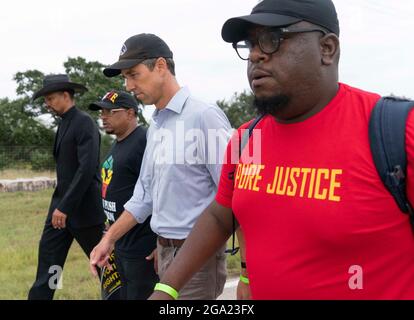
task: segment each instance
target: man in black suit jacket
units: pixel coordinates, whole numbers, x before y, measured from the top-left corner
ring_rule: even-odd
[[[84,86],[70,81],[67,75],[50,75],[45,77],[42,88],[34,94],[33,100],[44,95],[46,105],[49,110],[62,118],[56,134],[53,153],[56,161],[57,185],[53,195],[39,246],[38,268],[35,282],[29,292],[29,299],[52,299],[56,288],[60,286],[59,279],[70,247],[74,238],[79,243],[88,258],[91,251],[101,238],[104,227],[105,216],[102,207],[100,193],[99,156],[100,135],[97,126],[91,117],[74,106],[74,92],[83,92],[87,90]]]

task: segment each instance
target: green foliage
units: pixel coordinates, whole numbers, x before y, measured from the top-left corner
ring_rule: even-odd
[[[239,128],[242,124],[251,120],[256,117],[256,112],[252,106],[253,104],[253,95],[244,91],[239,94],[235,93],[230,101],[228,102],[224,100],[217,101],[217,105],[224,111],[228,118],[233,128]]]
[[[102,135],[100,150],[100,158],[101,162],[102,162],[104,158],[108,153],[112,145],[114,140],[112,136],[107,134],[106,134]]]
[[[16,92],[19,96],[27,97],[31,98],[36,90],[42,87],[42,81],[44,77],[43,73],[37,70],[29,70],[25,72],[17,72],[14,77],[14,79],[18,84]]]
[[[88,91],[82,95],[75,95],[76,106],[90,114],[96,121],[98,117],[97,112],[90,111],[88,108],[89,104],[102,98],[105,93],[113,89],[118,90],[124,90],[123,81],[121,77],[117,77],[109,78],[105,76],[102,71],[106,66],[97,61],[88,61],[80,56],[75,58],[70,58],[63,64],[66,72],[71,80],[71,81],[82,84],[88,88]],[[27,70],[29,71],[15,73],[14,79],[17,83],[17,93],[26,103],[25,110],[35,116],[49,112],[43,106],[43,98],[40,98],[35,101],[30,101],[33,94],[42,87],[42,84],[45,74],[37,70]],[[138,117],[140,122],[145,125],[147,124],[140,108]],[[57,119],[54,115],[54,125],[57,125]]]
[[[30,154],[30,158],[31,168],[36,171],[40,171],[42,170],[54,168],[54,162],[53,155],[49,152],[44,152],[41,150],[35,150]]]
[[[24,72],[17,72],[13,78],[17,83],[16,92],[18,96],[17,100],[0,99],[0,155],[0,168],[15,168],[25,166],[32,170],[53,169],[53,159],[51,154],[54,138],[54,131],[38,121],[36,117],[45,114],[50,114],[44,106],[43,98],[32,101],[33,94],[42,87],[45,74],[38,70],[28,70]],[[83,57],[68,58],[64,65],[65,71],[73,82],[80,83],[86,86],[89,90],[82,95],[75,95],[75,102],[77,107],[87,112],[97,121],[99,113],[88,110],[89,104],[100,99],[110,90],[124,90],[122,77],[106,78],[102,71],[105,66],[98,61],[87,61]],[[112,138],[103,134],[101,154],[105,154],[109,149],[112,143]],[[138,116],[140,124],[148,125],[142,114],[142,108],[140,108]],[[52,115],[51,127],[56,126],[58,120],[57,116]],[[42,151],[36,151],[38,147],[47,148]]]
[[[8,163],[8,157],[5,151],[0,151],[0,170],[1,170],[7,167]]]
[[[7,98],[5,99],[0,99],[0,145],[5,146],[45,146],[53,144],[54,134],[52,130],[46,127],[34,118],[32,114],[25,109],[25,99],[18,99],[10,102]]]
[[[19,99],[12,101],[5,99],[0,99],[0,129],[0,169],[9,168],[25,167],[31,160],[31,155],[33,151],[40,147],[49,146],[53,146],[54,136],[54,132],[35,119],[32,113],[25,110],[25,99]],[[38,163],[38,169],[50,168],[50,165],[43,166]]]
[[[123,90],[123,82],[121,77],[117,77],[109,78],[105,76],[102,71],[105,66],[99,62],[93,61],[87,62],[83,57],[79,57],[75,58],[70,58],[64,63],[65,71],[70,77],[71,81],[82,84],[88,88],[87,92],[81,95],[76,98],[76,105],[81,109],[91,114],[96,120],[98,116],[97,112],[91,112],[88,108],[89,104],[98,100],[107,92],[112,89],[119,90]]]

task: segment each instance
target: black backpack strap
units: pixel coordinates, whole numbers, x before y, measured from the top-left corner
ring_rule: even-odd
[[[242,135],[241,139],[239,139],[239,159],[240,161],[242,151],[247,144],[248,141],[253,132],[253,130],[261,119],[265,116],[264,115],[260,115],[251,122],[247,130],[244,131]],[[232,215],[232,248],[230,249],[226,249],[225,253],[231,253],[229,254],[234,255],[239,251],[240,247],[235,247],[235,238],[236,224],[236,220],[233,212]]]
[[[243,132],[241,140],[240,139],[239,158],[240,158],[242,152],[253,132],[253,130],[256,126],[261,120],[264,116],[264,114],[263,114],[259,116],[252,121],[249,126],[248,129]]]
[[[369,134],[371,150],[376,168],[385,186],[393,196],[401,211],[409,214],[411,223],[414,229],[414,212],[406,194],[406,182],[407,160],[405,145],[405,140],[406,124],[409,112],[414,106],[414,101],[405,100],[392,97],[385,97],[380,99],[374,108],[371,115],[369,125]]]

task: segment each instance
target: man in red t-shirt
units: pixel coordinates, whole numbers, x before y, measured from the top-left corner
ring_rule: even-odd
[[[246,261],[251,291],[253,299],[414,299],[414,239],[408,216],[401,213],[392,196],[383,185],[373,162],[369,144],[368,123],[372,109],[381,96],[356,89],[338,82],[339,42],[339,26],[335,9],[331,0],[292,0],[264,0],[255,7],[250,15],[230,19],[223,25],[222,36],[225,41],[232,43],[239,57],[248,61],[248,78],[255,97],[254,105],[264,117],[256,126],[256,131],[238,158],[239,137],[249,124],[242,125],[229,144],[216,199],[201,216],[173,264],[160,281],[170,289],[177,290],[231,234],[233,211],[243,231],[246,242]],[[408,164],[407,192],[409,200],[414,201],[413,174],[414,152],[414,120],[411,112],[407,123],[406,138]],[[153,298],[169,298],[166,290],[153,293]]]

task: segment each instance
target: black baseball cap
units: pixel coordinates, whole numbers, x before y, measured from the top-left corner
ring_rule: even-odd
[[[118,61],[102,71],[106,77],[113,77],[119,75],[122,69],[128,69],[138,64],[147,59],[157,58],[161,57],[168,58],[173,58],[173,53],[164,41],[156,35],[147,33],[142,33],[131,37],[126,40],[121,49]]]
[[[242,16],[229,19],[225,22],[222,28],[222,37],[224,41],[232,43],[244,39],[246,36],[248,28],[253,24],[262,26],[275,27],[287,26],[302,21],[306,21],[318,25],[339,36],[340,30],[336,11],[332,0],[263,0],[254,7],[250,15]]]
[[[122,91],[113,90],[106,93],[100,101],[89,104],[89,109],[95,111],[103,109],[111,109],[124,108],[129,109],[131,108],[138,112],[138,103],[134,97],[130,94],[126,92]]]

